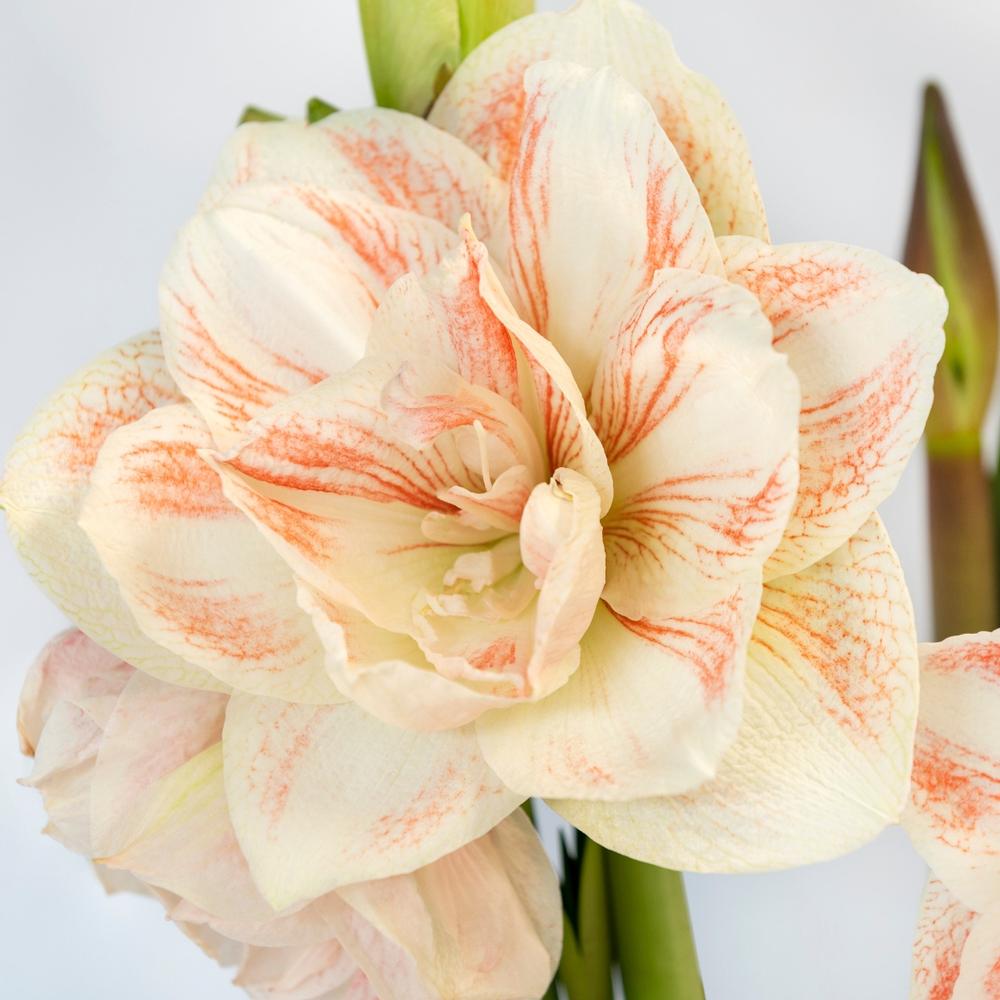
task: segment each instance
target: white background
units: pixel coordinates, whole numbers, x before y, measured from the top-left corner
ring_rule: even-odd
[[[313,93],[346,107],[371,102],[355,5],[351,0],[87,0],[0,0],[0,448],[4,453],[37,402],[100,349],[155,324],[156,276],[173,234],[196,204],[214,156],[244,104],[251,102],[294,114]],[[995,235],[1000,229],[1000,134],[995,103],[1000,90],[1000,5],[992,0],[808,0],[665,0],[649,4],[671,29],[683,58],[722,86],[748,132],[776,241],[831,239],[867,245],[893,255],[900,249],[908,206],[921,80],[934,75],[947,88],[986,219]],[[35,794],[13,784],[26,768],[17,753],[13,717],[21,674],[39,647],[62,623],[2,543],[0,561],[5,668],[0,677],[4,737],[0,737],[0,938],[4,955],[0,991],[11,999],[239,998],[224,974],[183,939],[151,904],[122,897],[106,900],[81,861],[37,833],[44,821]],[[739,877],[699,876],[688,882],[709,1000],[901,1000],[907,995],[910,934],[925,870],[897,829],[838,862],[785,873]],[[923,635],[930,631],[922,467],[918,458],[883,511],[908,573]]]

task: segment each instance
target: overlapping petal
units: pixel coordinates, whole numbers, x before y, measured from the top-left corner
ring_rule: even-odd
[[[767,584],[749,650],[742,729],[712,779],[690,794],[613,803],[556,800],[554,806],[588,835],[617,851],[666,867],[707,871],[747,871],[814,862],[836,856],[862,844],[899,816],[907,794],[916,710],[916,649],[911,607],[899,564],[876,515],[848,543],[809,569]]]
[[[779,542],[795,497],[798,387],[784,359],[771,348],[771,328],[752,297],[736,286],[688,271],[661,270],[603,349],[590,398],[591,420],[604,446],[615,483],[615,500],[603,527],[608,560],[607,602],[622,616],[655,620],[703,609],[732,593],[738,580],[759,581],[762,564]]]
[[[353,705],[307,707],[234,694],[229,706],[225,730],[226,778],[229,805],[240,843],[263,894],[278,909],[349,883],[409,871],[438,858],[488,831],[522,800],[503,786],[484,761],[470,727],[438,733],[415,733],[382,724]]]
[[[74,623],[103,646],[144,671],[171,682],[199,688],[221,689],[225,686],[210,673],[190,664],[153,641],[137,624],[85,533],[78,527],[79,512],[97,456],[106,438],[117,428],[137,420],[155,407],[179,403],[183,398],[167,371],[158,334],[153,333],[133,338],[104,353],[70,379],[38,412],[20,435],[8,457],[0,494],[13,544],[30,572],[46,593]]]
[[[212,438],[191,405],[161,407],[109,436],[92,471],[90,488],[79,519],[144,632],[165,646],[236,688],[313,703],[341,700],[324,670],[321,646],[307,617],[298,606],[293,576],[248,519],[224,497],[218,474],[198,453],[212,445]]]
[[[525,114],[524,71],[541,60],[562,60],[590,67],[612,66],[648,100],[696,186],[717,233],[767,237],[764,212],[745,141],[730,110],[710,81],[686,68],[678,59],[668,32],[630,0],[582,0],[564,14],[542,13],[517,20],[482,43],[459,67],[431,110],[430,121],[462,139],[505,178],[513,172]]]
[[[734,738],[739,727],[746,645],[759,601],[759,584],[745,586],[702,613],[670,619],[633,621],[617,616],[603,601],[581,644],[581,664],[565,686],[540,701],[489,713],[477,722],[478,740],[490,765],[508,786],[524,793],[556,798],[594,799],[611,802],[689,791],[714,775],[718,760]]]
[[[922,648],[920,720],[916,736],[912,782],[911,801],[902,819],[914,845],[942,882],[967,907],[981,913],[1000,906],[1000,728],[1000,636],[996,632],[954,637]]]
[[[160,284],[161,322],[167,360],[178,385],[200,411],[220,446],[231,444],[247,421],[279,400],[349,366],[362,355],[373,312],[389,285],[404,272],[429,270],[456,241],[455,233],[428,217],[373,201],[361,194],[316,185],[262,182],[240,185],[185,226],[169,258]]]
[[[918,275],[872,251],[826,243],[771,246],[753,239],[720,239],[728,276],[754,293],[774,327],[774,346],[786,356],[801,385],[799,496],[784,539],[770,561],[770,576],[790,574],[829,554],[859,528],[894,487],[921,435],[931,403],[934,370],[944,347],[942,324],[948,307],[941,290],[928,276]]]
[[[582,391],[587,392],[602,345],[609,339],[637,293],[646,288],[659,268],[675,267],[722,275],[723,269],[710,224],[690,178],[645,100],[611,68],[592,70],[564,63],[546,63],[532,67],[525,75],[525,115],[521,142],[511,179],[510,219],[511,241],[510,274],[525,318],[552,342],[569,365]]]
[[[977,915],[963,906],[941,882],[932,877],[928,881],[923,896],[913,949],[911,1000],[952,1000],[957,996],[955,988],[961,969],[963,952],[971,931],[978,921]],[[968,1000],[982,995],[977,993],[969,995]]]

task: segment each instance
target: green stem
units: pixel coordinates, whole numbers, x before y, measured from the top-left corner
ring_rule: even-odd
[[[997,626],[997,587],[993,519],[989,485],[977,443],[975,447],[948,454],[928,449],[928,476],[935,635],[939,640],[954,635],[993,629]]]
[[[613,988],[611,976],[611,930],[608,916],[607,883],[604,857],[606,852],[602,847],[582,834],[578,834],[577,842],[580,861],[579,875],[575,905],[569,905],[564,912],[564,944],[557,977],[565,988],[569,1000],[613,1000]]]
[[[690,921],[682,874],[637,861],[608,851],[606,855],[617,953],[623,978],[627,1000],[705,1000]]]

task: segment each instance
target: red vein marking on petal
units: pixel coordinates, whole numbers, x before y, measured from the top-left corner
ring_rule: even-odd
[[[153,515],[192,518],[220,518],[241,515],[222,493],[219,474],[198,455],[199,447],[192,442],[172,440],[168,441],[149,441],[132,447],[121,459],[118,466],[119,484],[132,487],[136,504],[145,512]]]
[[[721,701],[727,690],[736,661],[737,641],[742,631],[742,594],[736,592],[705,615],[698,617],[677,617],[664,622],[654,622],[647,619],[635,620],[626,618],[609,607],[612,614],[623,626],[638,637],[663,649],[695,670],[707,705]]]

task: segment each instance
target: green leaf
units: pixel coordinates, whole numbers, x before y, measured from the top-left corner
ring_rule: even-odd
[[[533,12],[535,0],[458,0],[460,27],[460,53],[462,60],[478,45],[493,33],[512,21]]]
[[[628,1000],[705,1000],[691,928],[682,874],[661,868],[606,851],[607,869],[616,951]]]
[[[271,112],[256,106],[248,105],[244,110],[239,119],[238,126],[248,122],[274,122],[284,120],[285,116]]]
[[[578,831],[573,831],[575,844],[570,844],[565,835],[562,839],[563,871],[562,887],[564,915],[564,938],[563,951],[557,975],[567,992],[569,1000],[613,1000],[611,972],[610,929],[603,848]]]
[[[456,0],[359,0],[369,71],[377,104],[419,115],[425,115],[458,64],[460,56],[459,16]]]
[[[306,119],[309,124],[313,124],[335,113],[339,110],[336,106],[327,102],[321,98],[314,96],[307,101]]]
[[[997,354],[998,327],[997,290],[986,237],[941,90],[932,83],[925,90],[917,172],[905,257],[906,266],[931,274],[942,286],[949,300],[949,314],[945,324],[946,342],[943,358],[936,375],[934,404],[926,427],[928,450],[939,455],[978,452],[980,432],[993,383]]]

